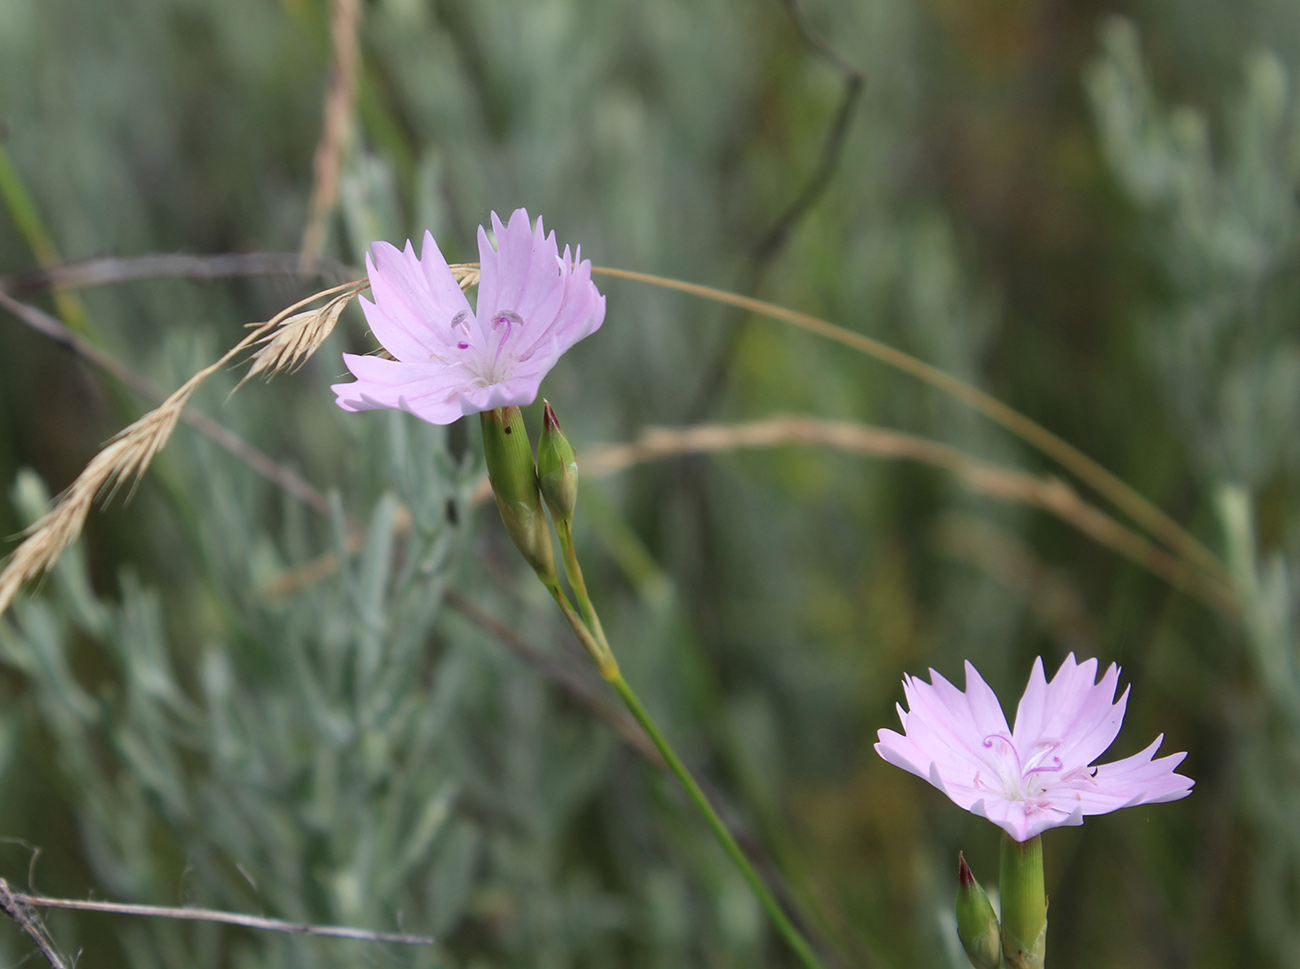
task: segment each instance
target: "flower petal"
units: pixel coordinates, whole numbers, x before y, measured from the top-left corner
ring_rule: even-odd
[[[385,242],[375,242],[365,257],[374,303],[362,299],[362,309],[372,330],[382,346],[400,360],[407,362],[421,362],[433,355],[443,355],[454,345],[456,338],[451,322],[461,313],[470,314],[469,303],[457,284],[430,233],[425,233],[422,260],[416,257],[411,242],[402,252]]]
[[[358,378],[355,382],[331,385],[339,406],[345,410],[354,411],[390,408],[403,410],[431,423],[449,424],[465,414],[460,398],[464,375],[455,368],[426,363],[411,363],[344,353],[343,358],[349,370]]]
[[[974,812],[998,825],[1016,841],[1023,842],[1053,827],[1079,825],[1083,823],[1083,812],[1077,809],[1061,808],[1053,803],[1030,805],[1023,801],[1013,801],[994,797],[990,797],[981,802],[982,812]]]
[[[1095,683],[1098,661],[1094,658],[1079,664],[1071,652],[1050,682],[1045,681],[1041,659],[1036,660],[1025,692],[1018,707],[1014,735],[1017,748],[1024,753],[1043,743],[1055,743],[1054,754],[1066,770],[1089,765],[1109,747],[1118,733],[1125,713],[1128,691],[1116,702],[1114,698],[1120,669],[1112,663],[1099,683]]]
[[[566,277],[562,301],[549,325],[525,332],[521,339],[521,348],[533,353],[549,345],[551,364],[546,366],[548,371],[557,357],[574,344],[592,334],[602,325],[605,314],[605,299],[591,280],[591,264],[589,260],[573,264],[568,247],[561,260]]]
[[[876,750],[884,759],[931,782],[961,807],[966,808],[987,793],[977,786],[982,772],[997,777],[996,752],[983,742],[991,735],[1007,736],[1008,728],[996,697],[971,664],[967,664],[967,691],[963,693],[932,669],[930,684],[910,676],[903,681],[909,710],[899,709],[904,735],[888,730],[879,730]]]
[[[530,226],[527,211],[521,208],[512,213],[509,223],[503,227],[496,213],[490,215],[498,247],[493,250],[483,226],[479,230],[479,241],[481,272],[478,299],[478,319],[486,335],[490,330],[490,321],[502,313],[511,313],[523,320],[524,333],[546,331],[554,321],[564,299],[566,273],[562,269],[554,233],[545,237],[541,218],[537,220],[535,229]]]
[[[1195,782],[1191,779],[1176,773],[1175,769],[1187,755],[1181,752],[1157,758],[1153,757],[1163,740],[1163,733],[1142,752],[1122,760],[1099,766],[1088,784],[1080,784],[1074,795],[1086,815],[1106,813],[1128,806],[1146,803],[1159,803],[1180,799],[1189,795]]]

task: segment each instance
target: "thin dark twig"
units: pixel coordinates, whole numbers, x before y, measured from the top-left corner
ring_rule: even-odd
[[[39,920],[24,911],[28,908],[56,908],[112,914],[222,923],[254,929],[312,936],[407,945],[433,945],[436,941],[432,937],[400,933],[391,933],[345,927],[315,925],[209,909],[127,904],[56,898],[13,892],[4,880],[0,878],[0,906],[31,935],[26,923],[34,922],[39,927]],[[57,969],[67,969],[63,962],[56,962],[51,953],[46,951],[46,956]]]
[[[44,291],[55,287],[66,290],[166,278],[209,280],[268,275],[288,275],[319,279],[331,284],[345,282],[364,273],[337,260],[323,256],[316,258],[312,266],[304,266],[299,253],[234,253],[207,255],[177,253],[126,257],[102,257],[0,277],[0,290],[15,295]]]
[[[795,196],[750,251],[748,266],[736,287],[738,292],[753,294],[759,291],[769,266],[780,253],[797,227],[827,189],[841,160],[848,130],[865,84],[864,74],[835,51],[808,22],[797,0],[781,0],[802,42],[816,55],[825,60],[844,75],[844,90],[838,107],[825,136],[817,163]],[[730,331],[707,365],[697,389],[684,414],[686,423],[696,423],[704,419],[727,386],[730,371],[729,362],[735,357],[747,328],[742,317]]]
[[[67,964],[59,952],[57,946],[37,913],[30,910],[29,896],[12,892],[4,879],[0,879],[0,911],[9,916],[36,945],[49,963],[52,969],[68,969]]]
[[[145,378],[123,365],[110,355],[81,339],[59,320],[35,307],[21,302],[0,291],[0,305],[30,327],[71,352],[77,357],[110,374],[135,393],[154,403],[162,402],[167,395]],[[330,515],[329,502],[322,493],[300,476],[278,464],[271,457],[219,423],[203,414],[187,409],[181,413],[181,419],[278,486],[323,515]]]
[[[826,189],[838,166],[852,116],[863,91],[865,81],[864,74],[835,51],[808,22],[797,0],[781,0],[802,41],[844,75],[844,90],[834,118],[824,140],[817,165],[795,198],[753,249],[752,258],[757,267],[763,267],[781,250],[793,229]]]

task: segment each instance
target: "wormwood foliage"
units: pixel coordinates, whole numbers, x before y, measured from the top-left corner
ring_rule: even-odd
[[[1247,861],[1253,932],[1278,965],[1300,966],[1299,908],[1300,844],[1294,807],[1300,800],[1294,753],[1300,746],[1300,654],[1296,653],[1300,587],[1288,565],[1300,552],[1300,525],[1297,521],[1300,397],[1300,171],[1300,78],[1269,50],[1254,51],[1244,58],[1235,96],[1226,103],[1227,123],[1215,127],[1201,110],[1164,104],[1145,72],[1138,32],[1130,21],[1111,20],[1102,32],[1103,52],[1086,75],[1103,144],[1115,174],[1141,211],[1151,259],[1168,281],[1171,297],[1164,305],[1144,307],[1146,354],[1163,383],[1165,404],[1183,428],[1198,475],[1219,488],[1217,512],[1243,613],[1243,628],[1233,637],[1257,679],[1260,703],[1234,740],[1243,818],[1256,834]],[[1285,506],[1289,513],[1274,518],[1268,506]]]
[[[441,941],[439,948],[390,956],[412,965],[447,965],[456,935],[480,919],[520,926],[502,945],[548,945],[524,925],[547,924],[562,952],[581,951],[591,944],[592,923],[576,914],[609,907],[591,888],[575,885],[561,898],[509,889],[519,879],[559,880],[555,840],[589,791],[609,742],[584,730],[566,745],[521,743],[521,737],[550,737],[553,713],[537,684],[471,635],[452,645],[429,635],[440,618],[440,593],[463,545],[463,530],[447,521],[446,507],[465,501],[472,478],[446,459],[415,458],[399,425],[384,442],[390,480],[410,486],[400,497],[419,524],[396,543],[397,494],[382,498],[365,524],[368,537],[359,557],[347,556],[338,581],[279,603],[259,598],[255,583],[215,609],[240,611],[233,636],[190,642],[180,670],[159,596],[125,573],[118,602],[94,595],[80,549],[74,548],[57,564],[42,598],[18,603],[0,631],[0,659],[33,683],[53,756],[53,773],[76,785],[75,801],[94,874],[118,898],[168,898],[181,886],[192,903],[316,922],[389,927],[418,924]],[[213,927],[184,928],[157,922],[122,926],[124,955],[132,965],[221,965],[231,957],[246,965],[353,965],[357,947],[256,936],[219,941]],[[199,448],[186,455],[214,479],[203,540],[219,571],[248,561],[249,490],[230,486],[232,470]],[[89,689],[75,673],[74,642],[90,643],[109,665]],[[252,537],[255,574],[271,576],[280,564],[273,547]],[[34,476],[21,477],[17,498],[30,516],[45,499]],[[483,692],[485,677],[509,692],[502,718],[489,713],[503,701]],[[341,555],[351,530],[339,512],[332,532]],[[484,838],[485,825],[505,824],[501,837]],[[289,530],[306,539],[301,520]]]

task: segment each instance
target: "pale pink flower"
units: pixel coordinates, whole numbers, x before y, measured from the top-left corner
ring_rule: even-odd
[[[1098,684],[1096,658],[1078,664],[1071,652],[1051,681],[1046,681],[1041,658],[1036,660],[1016,714],[1015,729],[1010,731],[996,696],[968,661],[964,694],[932,669],[930,684],[908,675],[903,681],[908,710],[898,707],[904,734],[882,728],[875,750],[888,762],[926,779],[959,806],[996,824],[1021,843],[1054,826],[1082,824],[1083,816],[1108,813],[1125,807],[1180,799],[1190,793],[1193,781],[1173,771],[1185,756],[1184,752],[1153,759],[1164,735],[1139,754],[1108,764],[1092,765],[1116,738],[1125,712],[1128,690],[1113,703],[1120,670],[1113,663]]]
[[[599,328],[604,318],[605,300],[591,280],[591,264],[566,248],[561,256],[553,233],[545,235],[540,217],[533,229],[525,209],[517,209],[504,227],[494,212],[491,217],[498,248],[493,248],[482,226],[478,235],[481,271],[476,308],[471,308],[430,233],[426,231],[419,259],[409,240],[403,252],[384,242],[374,242],[366,259],[373,300],[360,300],[372,333],[395,360],[344,353],[343,360],[357,381],[333,385],[339,406],[350,411],[389,408],[404,410],[434,424],[448,424],[462,416],[509,405],[526,405],[536,398],[541,380],[564,351]]]

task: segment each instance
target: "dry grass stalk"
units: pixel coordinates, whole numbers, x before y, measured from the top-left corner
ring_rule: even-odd
[[[992,465],[951,446],[915,436],[852,422],[839,422],[799,416],[781,416],[744,424],[700,425],[680,430],[650,428],[631,443],[586,449],[581,457],[582,474],[592,477],[606,476],[642,463],[695,453],[717,453],[738,449],[801,445],[826,446],[842,451],[898,460],[911,460],[950,471],[972,490],[995,500],[1029,505],[1054,515],[1102,545],[1126,557],[1177,588],[1226,613],[1235,614],[1240,608],[1229,588],[1213,580],[1083,500],[1066,483]],[[335,573],[339,564],[333,552],[280,576],[266,591],[271,596],[283,595]],[[485,477],[474,492],[472,501],[477,507],[492,496]],[[348,552],[358,551],[364,538],[357,534],[349,544]],[[409,526],[409,515],[404,515],[398,527]]]
[[[335,0],[332,13],[331,31],[334,54],[326,93],[322,131],[315,155],[313,187],[309,207],[309,219],[304,234],[301,253],[304,266],[311,267],[324,250],[329,222],[337,204],[342,158],[347,145],[349,129],[355,97],[356,77],[359,60],[357,39],[361,8],[359,0]]]
[[[679,431],[650,428],[634,443],[598,450],[583,461],[583,471],[601,475],[635,464],[675,455],[794,444],[817,444],[866,455],[915,461],[951,471],[971,490],[995,500],[1034,506],[1055,516],[1102,545],[1126,557],[1181,590],[1226,613],[1235,615],[1240,607],[1229,587],[1126,527],[1083,499],[1061,479],[1045,478],[988,464],[954,447],[911,435],[849,422],[839,422],[801,417],[781,417],[742,425],[702,425]]]
[[[284,319],[272,330],[267,332],[256,341],[259,345],[252,355],[248,372],[236,386],[236,390],[249,380],[264,372],[267,380],[279,373],[297,371],[324,342],[334,329],[344,309],[369,283],[363,280],[352,284],[320,307],[297,313]]]
[[[987,393],[934,366],[879,341],[802,312],[708,286],[638,272],[596,266],[592,273],[650,284],[726,304],[803,329],[852,348],[912,376],[963,401],[1054,460],[1130,516],[1138,524],[1178,553],[1189,565],[1205,573],[1208,582],[1222,586],[1229,582],[1226,567],[1212,552],[1162,510],[1113,473],[1046,428]]]
[[[448,267],[462,290],[466,292],[478,284],[480,277],[480,267],[479,264],[453,264]]]
[[[115,435],[57,499],[49,512],[23,532],[24,539],[0,572],[0,614],[7,610],[23,583],[51,570],[64,550],[80,535],[91,506],[100,495],[108,502],[126,480],[137,484],[158,452],[166,445],[185,407],[201,383],[247,349],[264,341],[267,336],[304,306],[324,296],[346,295],[349,300],[364,286],[364,281],[356,281],[315,294],[290,306],[267,322],[256,325],[245,337],[213,363],[195,373],[157,407]]]

